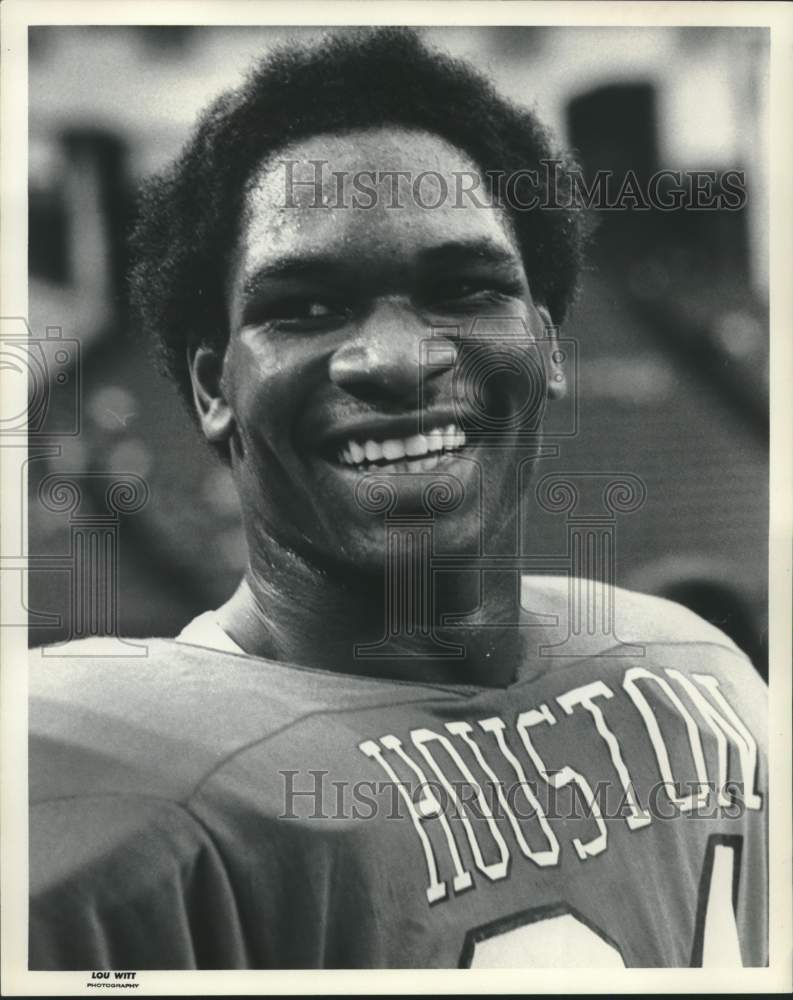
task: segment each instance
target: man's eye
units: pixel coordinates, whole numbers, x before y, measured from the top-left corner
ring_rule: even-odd
[[[294,325],[304,325],[310,327],[318,326],[343,320],[349,311],[341,304],[326,300],[299,297],[280,300],[272,303],[264,309],[263,318],[270,322]]]
[[[486,279],[455,279],[442,282],[435,286],[432,291],[432,298],[437,305],[457,305],[462,306],[501,301],[508,297],[520,295],[521,291],[519,287],[508,286],[503,283]]]
[[[337,314],[337,310],[326,302],[307,300],[290,300],[279,304],[273,309],[274,317],[287,319],[300,318],[320,318]]]
[[[464,280],[457,280],[441,283],[435,290],[437,297],[441,300],[450,300],[466,298],[476,294],[480,294],[486,290],[482,283],[476,283]]]

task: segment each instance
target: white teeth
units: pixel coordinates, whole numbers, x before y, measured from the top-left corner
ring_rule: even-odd
[[[466,434],[452,423],[444,428],[436,428],[426,434],[418,434],[405,439],[388,439],[379,443],[369,439],[363,444],[350,439],[336,456],[340,464],[358,466],[363,464],[386,461],[390,463],[397,462],[401,459],[415,460],[413,467],[425,471],[436,467],[441,457],[441,453],[462,448],[466,442]]]
[[[410,438],[405,441],[405,455],[412,457],[424,455],[428,452],[428,445],[427,440],[423,435],[419,434]]]
[[[389,439],[382,443],[382,453],[384,458],[388,460],[393,460],[401,458],[405,455],[405,448],[403,442],[398,440]]]
[[[439,429],[436,428],[427,435],[428,449],[431,452],[443,450],[444,442],[443,432]]]

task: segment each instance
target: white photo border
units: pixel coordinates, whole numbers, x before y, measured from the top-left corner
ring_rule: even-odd
[[[2,4],[2,222],[0,308],[1,317],[27,317],[27,228],[27,28],[36,25],[253,25],[343,25],[347,24],[637,26],[768,26],[771,30],[770,69],[771,104],[770,127],[771,448],[769,557],[770,561],[770,967],[739,970],[683,969],[600,971],[595,982],[591,972],[571,970],[471,970],[139,972],[136,995],[364,994],[581,993],[781,992],[793,988],[790,943],[793,939],[791,837],[791,556],[793,513],[793,426],[790,388],[793,383],[793,287],[789,269],[793,254],[793,147],[790,112],[793,101],[793,5],[771,3],[489,2],[316,2],[288,3],[261,1],[78,2],[74,0],[9,0]],[[84,972],[28,972],[27,967],[27,643],[22,629],[0,628],[2,763],[2,990],[5,995],[79,996],[90,993]],[[3,521],[24,524],[25,491],[8,480],[13,468],[8,448],[0,448]],[[0,623],[19,607],[20,595],[4,578],[0,595]]]

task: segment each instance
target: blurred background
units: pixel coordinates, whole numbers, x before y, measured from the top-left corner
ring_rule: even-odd
[[[767,30],[742,28],[423,28],[433,44],[484,67],[513,100],[532,105],[565,145],[575,149],[590,179],[598,169],[635,170],[641,180],[657,170],[743,170],[748,198],[742,211],[600,212],[580,299],[562,334],[579,342],[575,391],[580,427],[543,471],[624,471],[643,478],[648,498],[640,512],[620,518],[617,528],[617,583],[681,601],[726,631],[766,674],[768,449]],[[29,29],[29,210],[30,326],[36,338],[55,333],[80,344],[79,400],[80,432],[59,439],[60,455],[30,455],[29,553],[41,561],[29,574],[30,635],[33,645],[63,640],[74,633],[69,571],[46,558],[69,555],[71,530],[68,514],[44,508],[37,492],[43,477],[54,472],[136,473],[147,481],[152,495],[141,511],[119,518],[116,590],[121,635],[175,635],[192,616],[225,600],[238,581],[245,559],[237,502],[228,474],[203,445],[173,389],[152,371],[136,335],[125,292],[126,242],[138,183],[176,156],[199,112],[219,90],[238,82],[254,59],[287,37],[312,38],[321,28],[185,27],[39,27]],[[537,551],[562,552],[565,525],[538,514],[534,530]],[[45,433],[68,423],[75,398],[52,384]],[[88,477],[80,515],[104,514],[104,486],[93,495]]]

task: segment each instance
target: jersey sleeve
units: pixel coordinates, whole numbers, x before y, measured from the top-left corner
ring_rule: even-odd
[[[177,969],[245,967],[246,961],[244,939],[233,894],[222,860],[214,844],[200,823],[179,804],[134,795],[50,800],[32,806],[29,837],[30,869],[29,965],[32,970]]]

